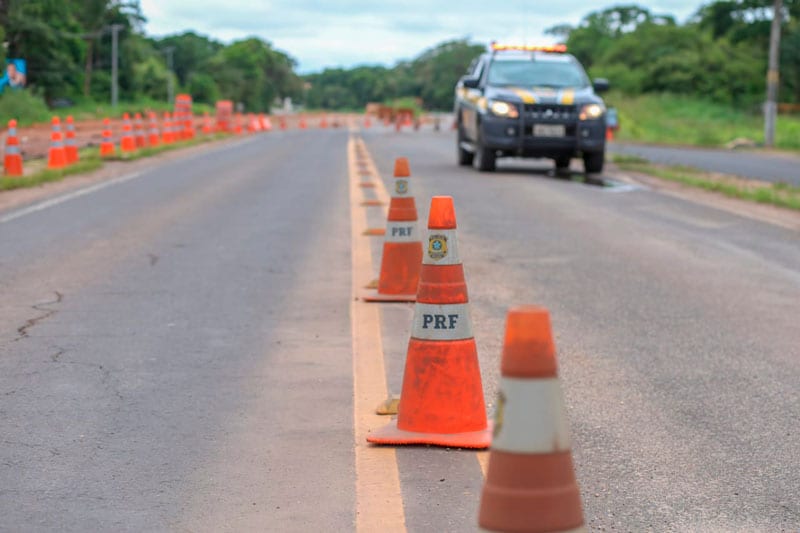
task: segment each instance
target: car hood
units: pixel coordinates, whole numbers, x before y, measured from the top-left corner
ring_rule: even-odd
[[[487,87],[485,94],[486,99],[497,99],[511,102],[531,104],[537,103],[542,104],[560,104],[564,105],[598,103],[603,102],[590,88],[576,89],[567,88],[563,89],[557,89],[542,87],[507,87]]]

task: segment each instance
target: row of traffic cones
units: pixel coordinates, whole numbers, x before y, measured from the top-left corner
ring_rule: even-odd
[[[479,524],[483,530],[524,532],[581,531],[584,523],[581,501],[573,467],[565,410],[559,382],[549,315],[545,309],[530,306],[511,309],[507,317],[497,408],[493,426],[487,420],[476,346],[471,324],[468,293],[458,247],[454,199],[442,195],[431,199],[427,235],[420,239],[414,198],[410,193],[408,161],[400,157],[396,162],[379,279],[377,290],[361,297],[367,301],[416,301],[396,419],[367,435],[368,442],[381,445],[421,444],[478,449],[492,447],[480,505]]]

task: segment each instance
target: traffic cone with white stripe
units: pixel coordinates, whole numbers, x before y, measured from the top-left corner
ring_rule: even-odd
[[[135,144],[137,148],[142,148],[146,147],[146,139],[144,127],[141,113],[137,112],[134,116],[135,140]]]
[[[160,143],[160,133],[159,129],[157,116],[155,112],[149,112],[148,116],[149,120],[149,129],[148,142],[149,146],[154,147],[158,146]]]
[[[412,302],[416,300],[422,257],[422,245],[418,226],[415,199],[410,190],[410,174],[408,161],[405,157],[396,158],[394,172],[394,183],[388,215],[384,240],[380,274],[376,292],[370,292],[364,295],[363,300],[371,302]]]
[[[129,113],[123,113],[123,130],[120,147],[122,152],[136,152],[136,141],[133,133],[133,129],[130,118]]]
[[[18,137],[17,136],[17,121],[13,119],[8,122],[8,130],[5,147],[4,160],[4,175],[10,177],[18,177],[23,175],[23,161]]]
[[[79,153],[76,138],[74,120],[72,116],[67,116],[66,121],[65,155],[67,164],[71,165],[79,161]]]
[[[57,117],[52,117],[52,123],[51,144],[48,153],[48,163],[47,168],[53,170],[61,169],[67,166],[67,162],[62,133],[60,119]]]
[[[110,119],[106,117],[103,121],[102,139],[100,145],[100,156],[105,157],[114,156],[116,148],[114,142]]]
[[[480,505],[479,524],[483,531],[512,532],[585,532],[580,494],[575,477],[563,397],[558,377],[555,353],[548,311],[542,308],[526,306],[510,309],[507,319],[493,441]]]
[[[369,434],[366,441],[377,444],[420,444],[481,449],[490,446],[491,432],[487,422],[477,351],[470,320],[467,290],[457,245],[455,212],[452,198],[442,196],[432,198],[428,224],[427,249],[424,254],[410,340],[408,346],[403,383],[397,418],[388,425]]]

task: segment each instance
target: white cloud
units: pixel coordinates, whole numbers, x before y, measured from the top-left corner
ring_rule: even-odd
[[[458,2],[415,0],[392,1],[344,0],[260,0],[141,0],[142,9],[148,20],[146,28],[149,34],[164,35],[191,30],[227,42],[253,35],[264,38],[296,59],[301,72],[315,71],[327,67],[373,64],[392,65],[399,60],[411,58],[423,50],[445,40],[468,36],[479,43],[496,40],[536,41],[545,39],[543,30],[560,23],[577,23],[585,14],[603,7],[586,0],[566,0],[538,4],[529,0],[507,0],[501,3],[484,0],[462,0]],[[701,5],[700,0],[660,0],[639,2],[655,13],[670,13],[683,20]]]

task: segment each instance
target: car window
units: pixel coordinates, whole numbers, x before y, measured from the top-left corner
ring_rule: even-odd
[[[546,61],[526,59],[510,60],[494,61],[489,69],[488,85],[537,87],[538,86],[560,88],[583,88],[589,85],[588,79],[581,67],[572,61]]]

